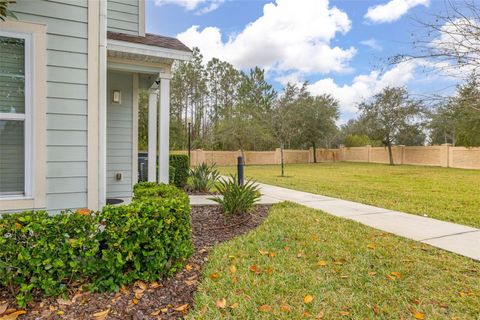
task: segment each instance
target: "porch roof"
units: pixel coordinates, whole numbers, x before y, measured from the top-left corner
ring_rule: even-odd
[[[119,33],[108,31],[107,36],[108,39],[123,41],[146,45],[153,46],[175,50],[189,52],[193,52],[189,48],[176,38],[169,37],[152,34],[146,33],[145,36],[128,35],[128,34]]]
[[[180,41],[174,38],[151,34],[147,34],[144,36],[130,35],[121,33],[109,32],[107,34],[107,44],[108,56],[111,57],[123,58],[140,61],[159,63],[170,63],[174,60],[190,60],[192,56],[192,51]]]

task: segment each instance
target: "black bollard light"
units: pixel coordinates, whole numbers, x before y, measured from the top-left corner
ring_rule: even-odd
[[[244,166],[243,157],[239,156],[237,159],[237,169],[238,185],[242,186],[244,183]]]

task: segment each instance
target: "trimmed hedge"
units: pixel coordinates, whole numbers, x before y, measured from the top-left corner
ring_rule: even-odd
[[[39,291],[48,296],[53,296],[66,292],[68,283],[75,282],[84,283],[85,289],[96,291],[117,290],[123,285],[136,280],[150,281],[171,275],[182,268],[185,261],[193,251],[191,239],[190,209],[188,196],[173,186],[159,185],[150,186],[155,192],[147,192],[148,186],[135,187],[139,194],[135,193],[136,199],[130,205],[116,206],[107,206],[100,212],[91,212],[85,209],[79,210],[75,213],[67,212],[52,216],[43,211],[29,211],[18,214],[9,214],[0,217],[0,285],[15,293],[18,304],[23,307],[31,298],[32,291]],[[153,196],[163,193],[163,197]]]
[[[189,160],[188,155],[178,155],[172,154],[169,158],[169,162],[171,167],[174,167],[174,183],[177,187],[182,188],[187,184],[187,182],[189,175]]]

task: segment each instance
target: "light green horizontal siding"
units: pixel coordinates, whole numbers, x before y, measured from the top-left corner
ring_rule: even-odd
[[[139,26],[138,7],[138,0],[107,0],[107,29],[110,31],[129,34],[138,35]]]
[[[58,146],[71,145],[73,140],[77,146],[87,146],[87,131],[79,131],[63,130],[65,129],[60,130],[56,130],[50,129],[47,133],[48,146]]]
[[[53,50],[71,52],[79,53],[83,53],[87,52],[88,48],[88,40],[85,38],[80,38],[68,36],[50,34],[47,37],[47,46]]]
[[[87,192],[87,177],[64,177],[60,178],[47,178],[47,193],[52,194],[74,193],[83,192]]]
[[[68,208],[73,210],[86,207],[87,199],[87,192],[77,192],[75,193],[47,193],[46,198],[49,210],[53,212],[64,210]]]
[[[79,53],[53,50],[49,50],[47,58],[47,65],[52,66],[72,68],[81,69],[88,69],[88,55],[85,53]]]
[[[47,162],[47,176],[51,178],[56,178],[77,177],[87,177],[87,162],[78,161],[80,162]]]
[[[50,113],[73,114],[87,115],[87,111],[88,107],[87,100],[77,100],[71,99],[55,98],[49,97],[51,98],[47,98],[47,112]]]
[[[132,75],[123,73],[109,72],[107,78],[107,82],[108,92],[110,93],[114,90],[121,90],[121,104],[112,104],[109,97],[107,108],[107,173],[106,177],[107,187],[107,197],[116,197],[127,198],[132,196],[132,120],[132,102],[132,92],[133,80]],[[115,178],[115,175],[118,171],[123,173],[123,180],[118,182]]]
[[[48,34],[68,36],[87,39],[88,37],[88,25],[85,19],[85,23],[76,21],[71,21],[36,15],[34,14],[28,14],[16,12],[15,13],[19,21],[26,21],[30,22],[43,24],[47,25],[47,30]],[[31,2],[27,0],[18,0],[17,3],[26,1]],[[45,1],[39,0],[35,0],[35,2],[43,2]],[[15,4],[11,6],[14,12]]]
[[[87,207],[87,104],[88,32],[88,0],[17,0],[15,4],[10,5],[11,10],[17,15],[19,21],[38,23],[47,25],[47,162],[46,166],[47,182],[47,209],[53,212],[64,209]]]
[[[66,67],[57,67],[51,66],[47,68],[48,76],[49,80],[53,82],[61,82],[66,80],[64,79],[68,79],[69,83],[80,84],[84,85],[87,81],[88,75],[88,71],[85,69],[74,69]]]

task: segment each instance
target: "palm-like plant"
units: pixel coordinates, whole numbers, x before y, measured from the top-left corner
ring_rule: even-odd
[[[203,162],[202,164],[190,170],[191,186],[193,191],[200,192],[209,192],[214,186],[220,175],[218,171],[215,167],[215,164],[210,165],[210,166]]]
[[[254,182],[250,180],[242,185],[237,184],[235,175],[230,175],[230,178],[222,179],[218,182],[216,187],[221,196],[214,197],[212,200],[220,204],[225,215],[228,216],[239,214],[248,213],[252,208],[255,203],[259,201],[261,195],[259,191],[259,186]]]

